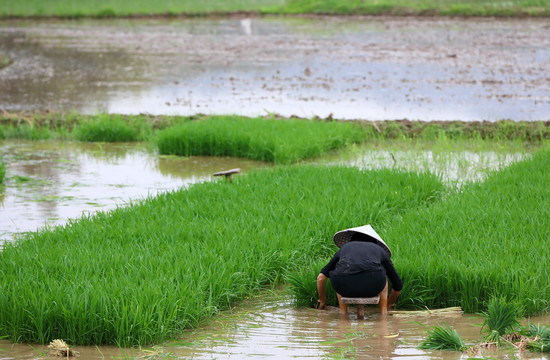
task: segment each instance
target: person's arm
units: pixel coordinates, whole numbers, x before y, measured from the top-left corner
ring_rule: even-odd
[[[390,311],[395,304],[395,303],[401,291],[402,290],[396,291],[393,289],[392,288],[387,304],[387,310]]]
[[[392,285],[392,290],[388,299],[387,306],[387,310],[391,310],[395,303],[403,287],[403,283],[394,266],[392,262],[389,257],[383,262],[383,266],[385,267],[387,275]]]
[[[319,296],[318,302],[319,304],[318,308],[320,309],[324,309],[326,305],[326,280],[329,278],[322,273],[320,273],[317,278],[317,288]]]

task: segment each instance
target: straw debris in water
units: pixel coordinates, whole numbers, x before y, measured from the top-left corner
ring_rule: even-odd
[[[50,348],[50,355],[55,356],[69,357],[73,357],[77,355],[76,354],[68,345],[65,341],[58,339],[53,340],[49,343],[48,348]]]

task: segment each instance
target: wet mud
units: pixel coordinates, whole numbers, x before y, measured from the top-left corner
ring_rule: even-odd
[[[431,120],[550,120],[550,42],[548,21],[544,19],[345,17],[240,17],[215,19],[143,19],[58,21],[8,20],[0,22],[0,51],[14,61],[0,72],[0,106],[10,111],[74,110],[87,113],[102,112],[168,114],[237,114],[253,116],[274,113],[291,116],[375,120],[394,119]]]

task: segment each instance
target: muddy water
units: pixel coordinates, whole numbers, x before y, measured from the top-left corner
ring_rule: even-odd
[[[131,201],[153,196],[159,192],[177,189],[193,183],[210,180],[215,172],[239,167],[244,172],[251,168],[263,167],[267,164],[243,159],[215,157],[172,157],[160,156],[148,150],[141,144],[103,144],[69,143],[45,141],[36,142],[3,140],[0,144],[0,152],[6,165],[6,178],[4,190],[0,192],[0,242],[12,240],[16,233],[33,231],[45,225],[56,225],[65,223],[67,219],[79,217],[83,214],[126,205]]]
[[[85,359],[123,358],[160,359],[178,358],[183,359],[240,359],[244,358],[261,359],[277,359],[300,358],[325,359],[374,358],[383,359],[467,359],[468,355],[460,352],[421,350],[417,348],[426,337],[426,331],[437,325],[446,323],[456,330],[468,345],[478,344],[481,338],[479,325],[484,320],[477,316],[454,313],[429,315],[427,312],[412,314],[406,312],[383,317],[379,315],[375,308],[368,308],[363,320],[357,320],[355,309],[350,309],[349,315],[341,316],[336,307],[325,310],[295,309],[280,289],[273,294],[266,294],[240,304],[234,311],[221,313],[212,323],[198,329],[186,332],[180,338],[150,347],[138,349],[123,349],[107,346],[96,347],[78,346],[73,348]],[[33,359],[46,358],[40,354],[49,352],[45,346],[16,345],[0,341],[0,359]],[[549,355],[508,350],[486,350],[476,355],[495,358],[538,359],[550,359]],[[534,324],[550,324],[550,316],[529,319]]]
[[[0,21],[0,50],[14,62],[0,71],[0,106],[10,111],[51,109],[60,110],[72,109],[89,113],[99,112],[170,114],[194,114],[199,113],[257,115],[276,113],[286,115],[333,117],[345,119],[496,120],[504,118],[518,120],[548,120],[550,112],[550,42],[548,21],[544,19],[485,19],[358,17],[264,17],[250,18],[146,20]]]

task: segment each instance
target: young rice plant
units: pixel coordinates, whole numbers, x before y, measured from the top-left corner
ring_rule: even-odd
[[[247,158],[280,164],[288,164],[320,155],[330,150],[340,148],[352,143],[364,141],[365,136],[361,127],[355,124],[332,121],[326,122],[294,119],[278,120],[258,118],[226,117],[214,117],[200,120],[187,122],[180,125],[165,129],[159,132],[157,142],[160,154],[164,154],[188,156],[195,155],[229,156]]]
[[[196,184],[186,190],[174,191],[105,213],[90,215],[69,222],[64,226],[38,231],[14,244],[8,244],[0,254],[0,334],[7,335],[11,341],[43,343],[59,338],[73,344],[116,344],[120,346],[151,344],[175,335],[185,328],[196,326],[236,301],[252,294],[262,287],[278,281],[287,273],[296,271],[315,258],[320,258],[330,251],[332,234],[341,229],[368,223],[378,229],[396,216],[413,208],[423,207],[439,198],[444,188],[436,176],[387,170],[369,171],[340,167],[295,166],[254,171],[231,182],[221,179],[217,182]]]

